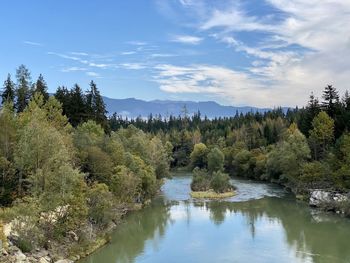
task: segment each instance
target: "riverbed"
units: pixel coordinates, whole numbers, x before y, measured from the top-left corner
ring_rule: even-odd
[[[350,262],[350,220],[337,215],[325,213],[308,207],[305,203],[298,202],[292,194],[288,193],[276,185],[233,178],[232,183],[237,187],[236,196],[227,199],[218,201],[190,199],[190,190],[191,174],[182,173],[166,180],[160,193],[149,206],[139,211],[133,212],[126,216],[124,222],[112,234],[112,241],[79,263],[127,263],[131,262],[140,263],[204,262],[261,263],[299,263],[341,263]]]

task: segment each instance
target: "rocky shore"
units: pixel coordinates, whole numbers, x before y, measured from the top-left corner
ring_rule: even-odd
[[[330,191],[319,189],[315,189],[310,191],[309,204],[310,206],[320,208],[327,211],[333,211],[339,214],[343,214],[347,216],[350,216],[350,193],[341,193],[334,191]]]

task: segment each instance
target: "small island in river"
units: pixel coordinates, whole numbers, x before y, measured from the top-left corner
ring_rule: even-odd
[[[191,188],[192,192],[190,194],[192,198],[208,198],[212,199],[223,198],[231,197],[235,195],[235,187],[230,183],[230,179],[229,175],[223,172],[224,155],[219,148],[215,147],[210,150],[203,143],[199,143],[194,146],[194,150],[191,154],[191,161],[192,167],[196,167],[193,170],[193,178],[191,184]]]

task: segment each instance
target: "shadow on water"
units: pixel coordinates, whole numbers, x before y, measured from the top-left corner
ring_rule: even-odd
[[[235,200],[217,201],[200,201],[188,199],[188,193],[189,177],[175,177],[164,185],[162,194],[148,207],[140,211],[130,214],[125,221],[113,234],[112,242],[83,261],[91,263],[128,262],[296,262],[334,263],[350,262],[350,221],[335,215],[320,213],[309,208],[304,204],[296,202],[294,198],[286,194],[281,190],[269,185],[243,181],[235,181],[239,191]],[[249,198],[247,191],[252,194],[254,198]]]

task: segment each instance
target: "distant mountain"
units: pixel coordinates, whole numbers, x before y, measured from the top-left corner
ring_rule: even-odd
[[[182,112],[185,105],[190,116],[199,111],[200,111],[201,115],[209,118],[234,116],[236,112],[245,114],[249,112],[265,112],[272,109],[268,108],[261,108],[246,106],[239,107],[229,106],[224,106],[212,101],[201,102],[185,101],[158,100],[146,101],[133,98],[121,99],[114,99],[103,96],[109,115],[115,112],[123,117],[134,118],[139,116],[146,117],[150,115],[160,115],[164,117],[172,115],[179,116]]]

